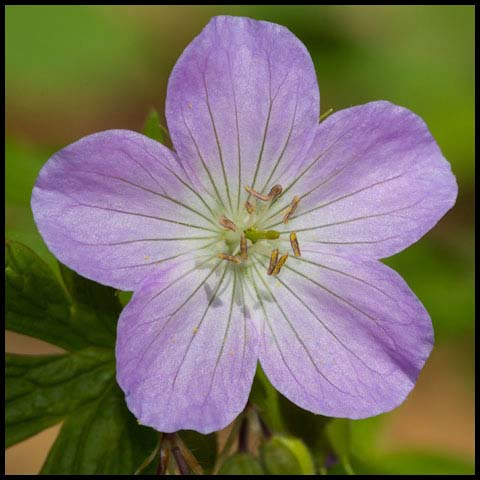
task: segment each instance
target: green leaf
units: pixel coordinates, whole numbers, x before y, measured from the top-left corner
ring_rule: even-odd
[[[300,439],[292,437],[275,436],[261,445],[261,455],[262,463],[267,474],[271,474],[310,475],[315,473],[313,460],[308,449]]]
[[[197,432],[188,430],[179,432],[180,437],[202,467],[206,472],[210,472],[213,468],[215,463],[217,450],[217,438],[215,432],[207,435],[203,435]]]
[[[6,445],[10,446],[52,425],[63,422],[60,433],[51,450],[41,472],[47,474],[133,474],[145,458],[145,454],[154,448],[157,434],[151,429],[140,425],[126,407],[123,393],[116,384],[114,351],[116,323],[121,309],[115,290],[98,284],[81,277],[64,266],[59,265],[63,286],[52,271],[33,251],[18,242],[7,242],[6,247],[6,325],[8,329],[54,343],[68,350],[65,354],[41,356],[6,354]]]
[[[87,403],[96,401],[114,382],[114,359],[112,350],[91,347],[77,352],[58,355],[24,355],[6,354],[6,445],[10,446],[50,426],[60,422],[65,416],[77,410]]]
[[[165,143],[165,132],[161,126],[160,122],[160,118],[158,113],[155,109],[151,109],[143,128],[143,133],[150,138],[159,142],[163,144]]]
[[[259,414],[271,430],[275,432],[285,432],[285,427],[280,409],[280,395],[277,391],[271,384],[261,368],[260,364],[258,364],[252,388],[249,399],[250,402],[255,405]]]
[[[334,418],[326,425],[325,430],[326,436],[334,452],[338,457],[342,465],[347,473],[353,474],[353,470],[350,463],[350,420],[345,418]]]
[[[127,409],[123,393],[113,380],[101,395],[92,402],[88,403],[67,418],[54,445],[50,451],[40,474],[132,474],[139,466],[145,458],[145,452],[149,452],[155,447],[156,435],[154,431],[148,428],[139,426],[136,420]]]
[[[67,289],[62,286],[46,263],[27,247],[20,243],[7,241],[5,266],[6,284],[6,328],[10,330],[44,340],[69,350],[76,350],[93,346],[114,348],[116,323],[120,310],[120,305],[113,289],[101,286],[82,278],[62,265],[62,273]]]
[[[238,453],[226,459],[218,473],[218,475],[263,475],[264,473],[263,469],[260,463],[257,458],[250,454],[246,453]]]
[[[312,449],[321,448],[325,445],[325,440],[323,435],[325,427],[332,419],[321,415],[317,415],[303,409],[294,404],[284,397],[280,396],[279,404],[281,413],[287,429],[290,434],[300,438]]]

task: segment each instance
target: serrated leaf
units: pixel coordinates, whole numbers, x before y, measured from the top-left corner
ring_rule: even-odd
[[[152,450],[156,441],[156,434],[152,429],[140,426],[126,407],[123,393],[116,384],[114,351],[116,322],[121,309],[115,290],[87,280],[60,264],[60,270],[65,286],[60,283],[47,265],[30,249],[16,242],[6,242],[6,290],[8,299],[6,307],[7,329],[45,340],[69,350],[66,354],[42,356],[6,354],[6,445],[12,445],[52,425],[63,422],[60,433],[49,454],[41,473],[48,474],[132,474],[140,466],[147,452]]]
[[[153,449],[156,441],[156,435],[154,431],[148,428],[140,426],[125,406],[124,395],[113,380],[101,395],[94,401],[84,405],[66,419],[41,471],[41,474],[131,474],[137,469],[144,459],[145,453]]]
[[[143,130],[144,135],[163,144],[165,143],[165,133],[162,128],[160,122],[160,118],[158,113],[155,109],[151,109],[146,121],[145,122]]]
[[[292,437],[274,436],[269,440],[261,445],[261,455],[262,463],[267,474],[311,475],[315,473],[313,460],[307,447],[300,439]]]
[[[85,403],[95,401],[114,380],[114,363],[113,352],[109,349],[102,349],[91,347],[77,352],[58,355],[24,355],[6,354],[6,410],[5,414],[6,430],[6,446],[12,445],[60,421],[70,413],[75,411]]]
[[[15,332],[41,339],[69,350],[76,350],[93,346],[114,348],[115,340],[115,326],[121,309],[113,290],[96,284],[80,277],[76,273],[63,269],[69,288],[69,292],[64,288],[46,263],[27,247],[17,242],[7,242],[5,251],[6,301],[6,328]],[[106,301],[102,304],[98,292],[102,292]],[[96,294],[98,299],[94,300]]]
[[[265,474],[261,465],[257,458],[250,454],[246,453],[238,453],[226,459],[218,473],[218,475],[263,475]]]

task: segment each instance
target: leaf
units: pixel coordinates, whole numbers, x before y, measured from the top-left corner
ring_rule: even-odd
[[[69,413],[74,412],[84,404],[95,401],[114,380],[114,359],[111,350],[94,348],[89,348],[72,353],[57,355],[22,355],[6,354],[6,445],[10,446],[50,426],[60,422]]]
[[[141,464],[146,452],[153,451],[157,434],[151,429],[140,425],[126,407],[123,393],[116,384],[114,351],[116,323],[121,309],[115,290],[84,279],[66,267],[60,264],[62,285],[47,265],[30,249],[16,242],[7,242],[6,247],[6,323],[8,329],[48,341],[69,350],[65,354],[41,356],[6,354],[6,446],[12,445],[52,425],[63,422],[60,433],[53,446],[42,469],[43,474],[133,474]]]
[[[315,473],[313,460],[307,447],[300,439],[292,437],[274,436],[269,440],[261,445],[261,455],[262,463],[267,474],[273,474],[310,475]]]
[[[216,433],[212,433],[207,435],[203,435],[197,432],[188,430],[184,430],[179,432],[180,437],[185,444],[205,471],[206,472],[210,472],[213,468],[215,463],[217,450],[217,440]]]
[[[321,415],[317,415],[303,409],[294,404],[284,397],[280,395],[280,410],[287,429],[291,435],[301,438],[312,449],[324,447],[325,441],[323,434],[324,430],[327,424],[331,421],[331,417],[325,417]]]
[[[67,280],[68,291],[62,286],[46,263],[27,247],[17,242],[7,242],[5,267],[6,283],[6,328],[15,332],[41,339],[69,350],[75,350],[94,346],[114,348],[115,340],[115,330],[120,308],[113,289],[101,286],[82,278],[62,266],[63,277]]]
[[[127,409],[123,393],[113,380],[105,390],[103,395],[99,396],[92,402],[85,405],[67,418],[63,425],[58,438],[52,448],[42,469],[40,474],[132,474],[144,460],[145,453],[153,449],[156,441],[156,435],[154,431],[148,428],[139,426],[137,422]]]
[[[250,454],[246,453],[238,453],[226,459],[226,460],[219,471],[217,475],[264,475],[263,469],[260,463],[257,458]]]
[[[258,413],[272,431],[280,433],[285,431],[285,427],[280,408],[280,395],[277,391],[271,384],[259,364],[258,364],[252,388],[249,399],[250,402],[256,406]]]
[[[150,112],[144,125],[143,132],[146,136],[163,144],[165,144],[165,133],[160,123],[160,118],[158,112],[152,108]]]
[[[345,418],[334,418],[326,425],[325,430],[326,436],[334,452],[338,457],[347,474],[353,474],[353,470],[350,463],[350,420]]]

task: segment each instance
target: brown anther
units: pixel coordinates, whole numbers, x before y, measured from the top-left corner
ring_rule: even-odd
[[[239,264],[241,263],[241,258],[237,256],[230,255],[228,254],[218,253],[217,256],[220,259],[229,261],[234,263]]]
[[[263,201],[268,201],[270,200],[270,196],[268,195],[264,195],[254,190],[250,187],[248,186],[246,186],[244,187],[247,192],[253,196]]]
[[[248,259],[247,246],[247,240],[245,234],[246,233],[242,233],[240,239],[240,243],[241,257],[243,260],[247,260]]]
[[[270,200],[273,200],[280,195],[283,189],[281,186],[282,185],[277,184],[272,187],[269,193]]]
[[[219,218],[219,222],[223,227],[235,232],[237,229],[236,225],[229,219],[227,217],[223,216]]]
[[[293,230],[290,234],[290,240],[291,246],[295,256],[300,258],[301,254],[297,237],[296,232],[293,232]]]
[[[247,200],[245,203],[245,208],[249,214],[251,214],[255,212],[255,207],[252,203]]]
[[[294,196],[294,197],[290,205],[286,211],[283,218],[283,223],[288,223],[288,222],[291,217],[295,212],[298,206],[300,200],[300,196]]]
[[[288,252],[286,253],[280,257],[273,270],[271,274],[272,275],[274,276],[278,274],[285,263],[289,256]]]
[[[278,257],[279,252],[278,249],[274,249],[271,253],[270,259],[270,263],[267,272],[268,275],[272,275],[272,273],[277,263]]]

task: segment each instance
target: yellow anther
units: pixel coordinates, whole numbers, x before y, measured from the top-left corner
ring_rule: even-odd
[[[283,189],[281,186],[282,185],[277,184],[272,187],[269,193],[270,200],[273,200],[280,195]]]
[[[193,334],[195,335],[198,331],[199,330],[198,326],[195,326],[193,329]]]
[[[289,256],[288,252],[286,253],[280,257],[273,270],[271,274],[272,275],[274,276],[278,274],[285,263]]]
[[[291,246],[295,256],[300,258],[301,254],[298,241],[297,236],[295,232],[291,232],[290,235],[290,240]]]
[[[285,214],[283,218],[283,223],[288,223],[288,222],[291,217],[295,212],[298,206],[300,200],[300,196],[295,196],[292,201]]]
[[[230,255],[228,254],[218,253],[217,256],[220,259],[229,261],[237,264],[241,263],[241,258],[237,256]]]
[[[248,186],[246,186],[244,187],[247,192],[253,196],[263,201],[268,201],[270,200],[270,196],[268,195],[264,195],[254,190],[250,187]]]
[[[274,249],[271,253],[270,260],[269,269],[268,267],[267,273],[268,275],[272,275],[272,273],[277,263],[278,257],[279,252],[278,249]]]
[[[223,227],[235,232],[237,229],[236,225],[229,219],[227,217],[223,216],[219,218],[219,222]]]
[[[245,208],[249,214],[251,214],[255,212],[255,207],[252,203],[247,200],[245,203]]]
[[[243,260],[247,260],[248,259],[247,246],[247,240],[245,234],[246,233],[242,233],[240,239],[240,244],[241,256]]]

